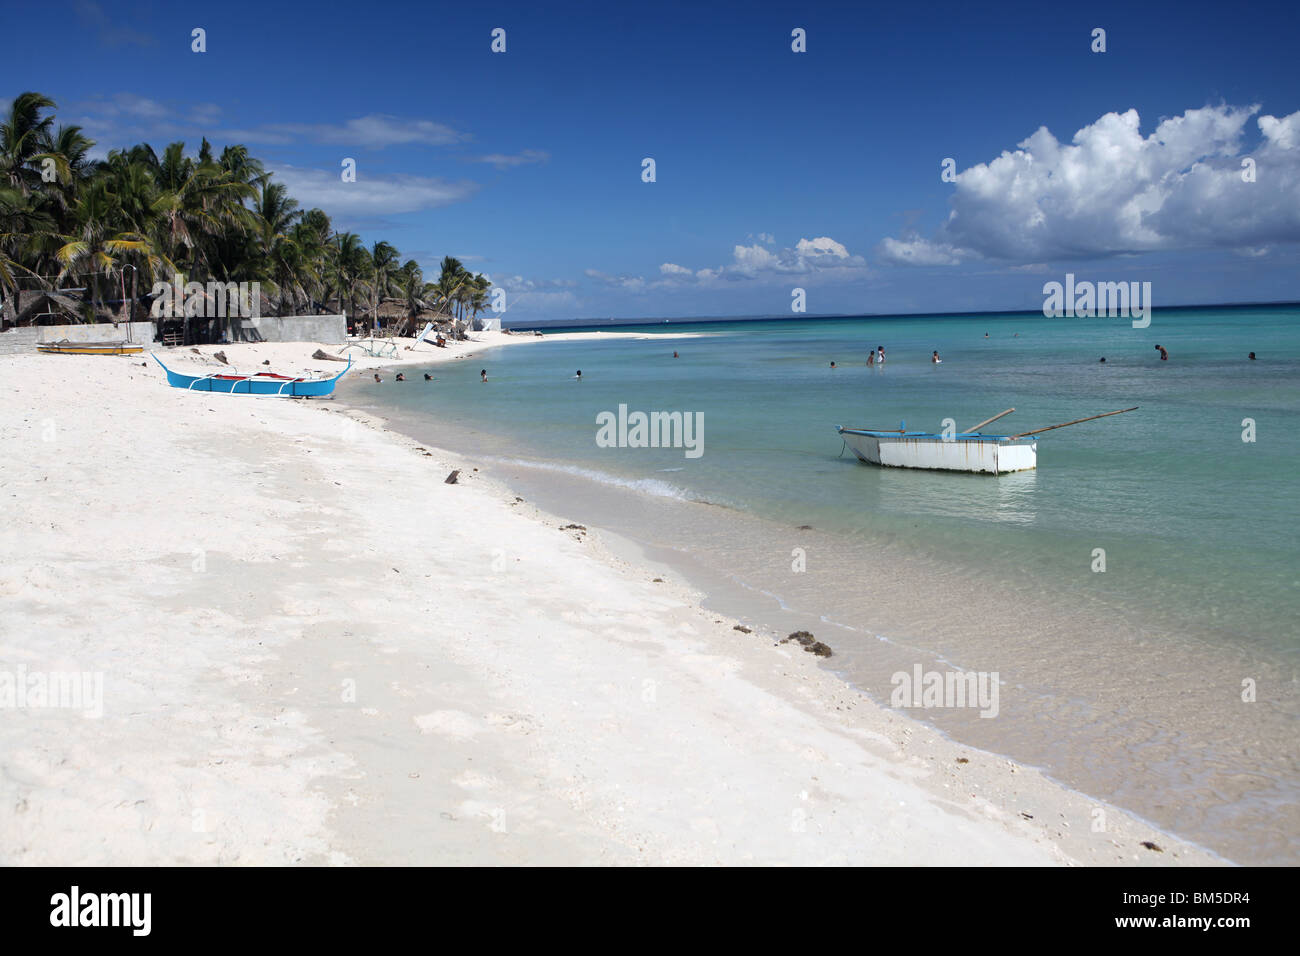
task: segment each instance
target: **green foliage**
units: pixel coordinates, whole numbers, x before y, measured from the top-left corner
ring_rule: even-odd
[[[13,293],[20,288],[88,288],[95,312],[109,291],[123,285],[123,270],[135,268],[141,294],[178,272],[191,281],[258,281],[278,314],[329,311],[331,301],[352,316],[375,316],[386,299],[400,302],[412,318],[429,309],[459,316],[482,310],[487,284],[482,276],[471,276],[454,257],[444,258],[438,283],[426,283],[417,262],[404,262],[393,245],[380,240],[367,249],[356,234],[335,231],[322,209],[304,210],[243,145],[227,145],[218,156],[205,138],[195,155],[187,155],[184,142],[169,143],[160,155],[147,143],[111,152],[105,160],[89,159],[93,144],[77,126],[54,127],[54,100],[37,92],[17,95],[0,121],[0,295],[6,316],[13,319]]]

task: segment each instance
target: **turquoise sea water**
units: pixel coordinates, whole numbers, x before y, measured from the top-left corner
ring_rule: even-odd
[[[1300,649],[1300,385],[1300,307],[1157,311],[1148,329],[1133,329],[1128,320],[996,315],[646,326],[647,333],[701,332],[700,337],[532,343],[437,367],[435,383],[349,382],[344,399],[373,406],[425,440],[485,456],[490,471],[582,516],[695,564],[701,584],[753,596],[726,606],[777,628],[808,622],[835,634],[836,667],[878,699],[887,699],[889,669],[921,658],[1000,672],[1012,698],[1003,721],[971,721],[964,715],[922,714],[956,737],[1038,764],[1056,776],[1243,861],[1296,862],[1297,653]],[[870,468],[843,451],[834,425],[941,430],[949,417],[962,429],[1013,405],[1018,410],[989,429],[1012,433],[1133,405],[1138,411],[1041,435],[1036,472],[996,477]],[[628,409],[703,414],[703,455],[693,459],[679,449],[597,447],[597,414]],[[866,367],[866,352],[880,344],[887,350],[885,367]],[[806,570],[792,571],[794,549],[803,551]],[[1247,680],[1257,699],[1242,701]]]

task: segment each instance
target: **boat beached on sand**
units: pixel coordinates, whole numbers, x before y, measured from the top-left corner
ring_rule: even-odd
[[[172,387],[195,391],[281,396],[286,397],[323,397],[331,395],[336,383],[350,369],[352,362],[350,357],[346,367],[335,376],[327,378],[312,378],[287,376],[269,372],[243,374],[231,371],[215,372],[201,376],[191,376],[175,372],[167,368],[155,354],[150,354],[165,371],[168,383]]]
[[[137,354],[143,351],[143,346],[132,344],[128,342],[87,342],[73,343],[66,340],[55,343],[41,343],[37,345],[37,351],[46,354],[112,355],[120,355]]]
[[[862,462],[887,467],[957,471],[998,475],[1036,469],[1037,441],[1030,436],[1062,427],[1135,410],[1135,407],[1092,416],[1013,435],[982,434],[978,429],[1015,411],[1011,408],[962,432],[936,433],[913,431],[837,427],[846,447]]]

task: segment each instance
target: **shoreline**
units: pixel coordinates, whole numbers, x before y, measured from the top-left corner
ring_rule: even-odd
[[[3,726],[0,829],[6,863],[900,863],[1222,865],[1226,861],[1109,808],[1103,833],[1091,830],[1099,804],[1004,758],[955,744],[911,718],[880,708],[802,651],[734,631],[736,622],[702,608],[693,588],[614,555],[596,532],[579,533],[475,471],[474,459],[416,443],[368,414],[271,398],[184,394],[129,358],[19,356],[0,358],[14,410],[0,427],[5,465],[0,493],[23,501],[4,540],[5,665],[103,671],[105,715],[96,722],[67,711],[18,711]],[[499,343],[482,341],[363,364],[358,370],[461,359]],[[315,346],[202,346],[248,360],[313,352]],[[84,379],[87,394],[70,394],[47,372],[56,367]]]
[[[1128,561],[1110,578],[1045,573],[1007,580],[1009,560],[986,567],[963,560],[960,539],[951,551],[857,526],[849,513],[846,532],[826,505],[826,487],[842,497],[858,486],[903,486],[899,476],[825,459],[816,488],[822,507],[807,508],[790,493],[810,450],[796,440],[776,473],[753,459],[721,452],[706,469],[678,481],[673,456],[601,455],[581,426],[596,409],[615,407],[620,389],[641,386],[640,403],[646,405],[645,355],[668,354],[662,346],[593,347],[510,355],[504,389],[471,411],[458,405],[430,416],[420,396],[389,392],[361,383],[344,396],[389,419],[392,428],[447,449],[474,454],[487,473],[551,513],[636,539],[708,597],[708,607],[780,635],[806,629],[835,649],[830,665],[880,705],[891,703],[891,673],[920,662],[939,671],[1002,672],[1002,720],[978,720],[965,708],[907,709],[908,715],[965,743],[1036,767],[1075,792],[1096,795],[1165,831],[1244,865],[1284,865],[1294,857],[1293,824],[1286,797],[1294,787],[1286,751],[1289,684],[1285,660],[1243,637],[1252,618],[1219,608],[1210,591],[1186,629],[1148,604],[1135,609],[1092,581],[1131,585],[1135,555],[1117,540],[1100,539]],[[589,402],[552,376],[575,365],[592,369],[596,399]],[[1271,689],[1258,706],[1240,707],[1232,675],[1251,675]],[[1037,528],[1000,536],[1029,538],[1029,554],[1058,558]],[[532,394],[556,397],[535,410],[510,405]],[[793,544],[810,557],[793,575],[789,558]],[[1038,483],[1059,483],[1069,468],[1044,472]],[[453,394],[465,391],[463,374],[448,379]],[[745,447],[754,431],[737,438],[734,427],[727,440]],[[1214,636],[1231,618],[1235,628],[1220,641]],[[1017,609],[1014,626],[1001,614],[1009,605]],[[726,416],[729,408],[688,404]],[[1067,588],[1042,588],[1060,577]],[[1065,543],[1089,542],[1088,531]],[[762,481],[781,489],[767,497]]]

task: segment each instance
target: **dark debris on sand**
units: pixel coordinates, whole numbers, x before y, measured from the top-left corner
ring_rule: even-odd
[[[832,649],[828,645],[816,640],[814,635],[810,632],[804,631],[797,631],[792,633],[786,638],[779,642],[783,644],[792,641],[799,643],[806,651],[822,657],[829,657],[833,655]]]

